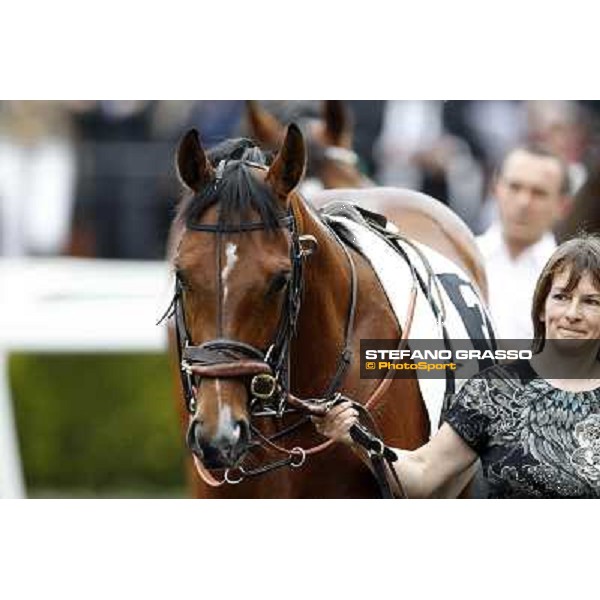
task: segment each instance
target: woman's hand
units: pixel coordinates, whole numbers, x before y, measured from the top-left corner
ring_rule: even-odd
[[[318,432],[324,436],[347,444],[351,446],[353,442],[349,432],[350,428],[358,422],[358,412],[353,406],[351,402],[346,401],[336,405],[328,411],[324,417],[319,417],[313,416],[311,418]]]

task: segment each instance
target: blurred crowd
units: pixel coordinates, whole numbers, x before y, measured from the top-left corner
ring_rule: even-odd
[[[188,127],[197,127],[207,148],[226,138],[250,134],[245,101],[0,101],[0,256],[49,256],[60,255],[131,259],[163,259],[168,230],[180,191],[174,168],[174,153],[178,139]],[[497,208],[492,185],[494,173],[507,151],[528,141],[542,145],[567,162],[570,193],[575,194],[595,170],[600,150],[600,102],[560,101],[350,101],[346,103],[352,115],[353,147],[358,155],[360,168],[375,184],[405,187],[425,192],[442,201],[463,218],[475,234],[481,234],[496,219]],[[273,101],[260,103],[282,122],[322,117],[322,101]]]

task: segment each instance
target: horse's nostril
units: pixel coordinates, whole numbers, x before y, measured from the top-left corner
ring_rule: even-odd
[[[201,424],[194,418],[190,423],[187,434],[186,438],[186,442],[191,451],[201,458],[203,457],[202,441],[201,432]]]
[[[235,434],[231,441],[221,446],[224,453],[230,460],[234,462],[240,459],[247,450],[250,438],[250,433],[249,424],[244,420],[239,420],[235,422],[234,430]]]

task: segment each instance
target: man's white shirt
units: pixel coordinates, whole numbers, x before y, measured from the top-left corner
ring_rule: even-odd
[[[482,235],[477,237],[477,243],[483,255],[487,274],[489,295],[489,307],[495,327],[496,337],[502,339],[531,339],[533,335],[533,328],[531,320],[531,309],[536,282],[543,268],[557,246],[553,233],[548,232],[536,243],[525,249],[516,259],[512,259],[502,234],[500,225],[497,221]]]

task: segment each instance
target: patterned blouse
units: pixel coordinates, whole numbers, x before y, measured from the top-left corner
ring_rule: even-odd
[[[557,389],[544,380],[539,378],[528,361],[519,361],[506,365],[497,365],[488,369],[466,383],[451,401],[445,420],[480,456],[490,498],[600,498],[600,388],[584,392],[570,392]]]

